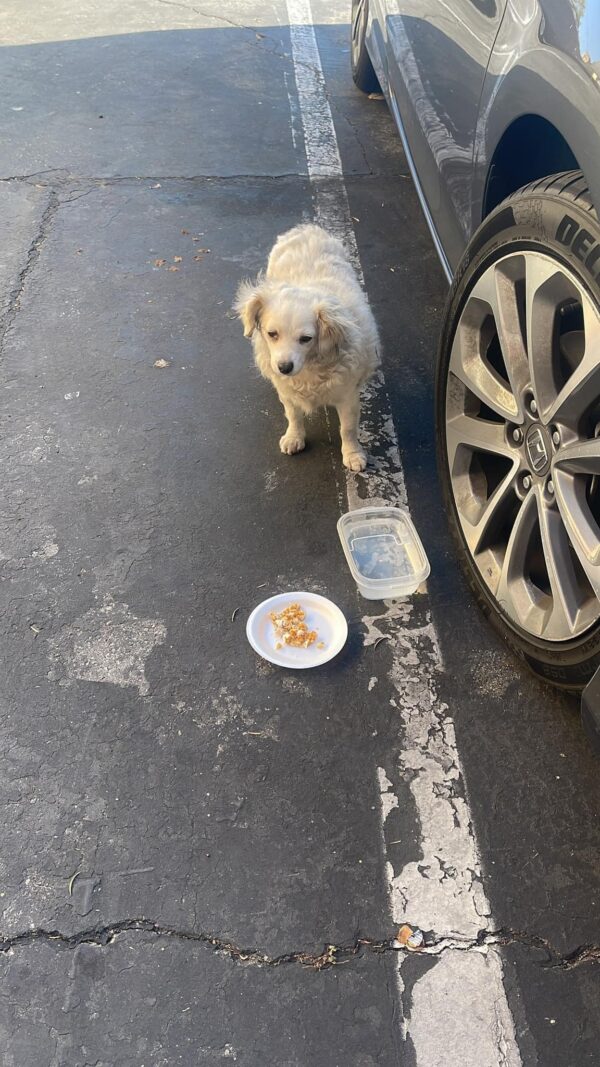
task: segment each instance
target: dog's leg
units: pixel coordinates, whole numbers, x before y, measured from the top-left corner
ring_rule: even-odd
[[[343,462],[346,467],[355,472],[363,471],[366,467],[367,463],[366,455],[358,440],[358,436],[360,413],[360,397],[357,393],[337,404],[340,426]]]
[[[283,453],[291,455],[302,451],[305,447],[305,437],[304,416],[302,410],[288,400],[280,397],[283,405],[288,422],[288,427],[285,434],[280,439],[280,448]]]

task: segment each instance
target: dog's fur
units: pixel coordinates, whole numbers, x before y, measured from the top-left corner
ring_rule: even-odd
[[[317,225],[300,225],[278,237],[269,257],[266,273],[253,282],[243,282],[238,291],[235,308],[243,324],[245,336],[252,338],[255,360],[261,374],[273,383],[286,413],[289,428],[279,441],[282,452],[292,454],[305,448],[304,416],[323,406],[335,406],[339,414],[343,462],[352,471],[365,470],[366,455],[358,439],[361,388],[377,368],[379,343],[376,324],[342,243]]]

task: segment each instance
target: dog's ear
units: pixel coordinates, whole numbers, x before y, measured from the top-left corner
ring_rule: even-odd
[[[264,284],[260,274],[254,283],[248,280],[241,283],[238,289],[233,307],[242,322],[245,336],[250,338],[260,323],[260,315],[264,305]]]
[[[326,355],[343,346],[347,342],[352,331],[352,325],[339,302],[333,298],[329,298],[318,303],[315,309],[318,337],[319,352]]]

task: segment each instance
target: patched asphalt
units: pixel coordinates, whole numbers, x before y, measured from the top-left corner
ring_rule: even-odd
[[[216,1064],[228,1058],[245,1065],[387,1065],[415,1062],[399,1023],[394,954],[358,945],[391,937],[374,768],[392,765],[402,743],[398,717],[383,694],[389,649],[363,645],[362,610],[334,530],[346,492],[337,444],[324,417],[313,421],[308,451],[290,460],[277,450],[283,418],[273,391],[258,378],[231,304],[238,280],[259,270],[277,233],[313,213],[284,7],[238,3],[196,11],[184,4],[74,5],[63,1],[32,21],[15,9],[3,55],[0,305],[3,502],[0,510],[2,671],[1,882],[2,1061],[8,1067]],[[360,96],[349,78],[348,27],[322,24],[316,4],[317,33],[367,290],[382,330],[386,375],[413,514],[431,559],[430,602],[445,665],[438,691],[451,708],[495,924],[506,932],[505,980],[523,1063],[571,1067],[598,1062],[600,870],[600,775],[580,728],[577,703],[536,683],[502,647],[477,611],[458,572],[442,511],[435,469],[432,370],[446,288],[386,105]],[[244,639],[245,618],[257,601],[272,592],[302,587],[323,591],[343,608],[351,624],[345,653],[316,675],[279,672],[258,660]],[[418,858],[418,822],[407,783],[400,782],[394,867]],[[409,973],[415,983],[432,960],[415,957]]]

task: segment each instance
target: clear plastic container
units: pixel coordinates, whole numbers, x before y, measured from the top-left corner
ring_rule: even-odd
[[[380,600],[401,597],[414,593],[430,573],[430,565],[418,534],[407,512],[395,507],[367,507],[342,515],[337,525],[340,538],[348,563],[361,595],[367,599]]]

